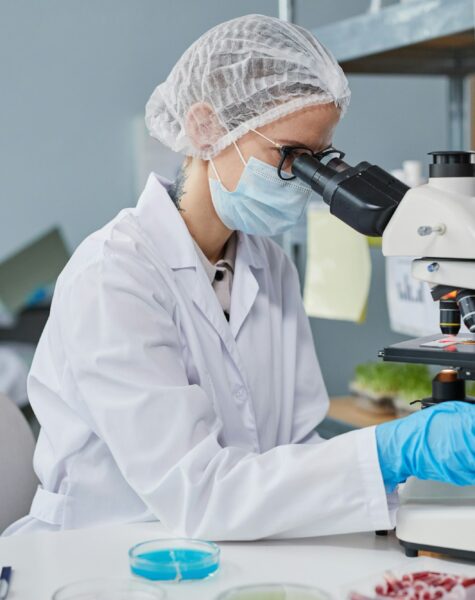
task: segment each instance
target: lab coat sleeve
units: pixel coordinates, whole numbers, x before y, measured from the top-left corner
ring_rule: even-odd
[[[315,430],[327,413],[329,406],[329,400],[317,356],[309,319],[305,311],[301,295],[298,273],[294,263],[286,257],[286,264],[284,269],[283,288],[287,296],[286,301],[289,310],[297,310],[296,320],[297,324],[294,411],[292,437],[291,442],[309,444],[326,443]],[[361,452],[366,454],[367,474],[367,481],[369,489],[375,487],[382,489],[376,480],[382,481],[376,446],[376,442],[374,428],[358,430],[352,434],[359,437]],[[399,506],[397,491],[386,496],[380,495],[381,511],[385,512],[387,508],[391,529],[395,526],[396,513]],[[346,434],[335,439],[334,444],[346,443]]]
[[[373,431],[351,433],[317,445],[295,444],[282,445],[260,455],[239,447],[222,447],[218,441],[220,424],[210,399],[199,386],[188,383],[182,356],[182,348],[172,316],[174,309],[170,299],[160,292],[160,273],[146,262],[139,268],[131,250],[131,258],[117,254],[91,265],[61,288],[63,344],[68,364],[83,406],[84,418],[89,420],[95,434],[107,444],[124,478],[157,518],[176,535],[218,540],[246,540],[270,537],[302,537],[388,528],[390,524],[382,481],[374,466],[375,440]]]

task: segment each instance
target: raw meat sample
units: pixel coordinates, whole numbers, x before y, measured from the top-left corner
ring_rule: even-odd
[[[349,596],[349,600],[382,600],[386,598],[391,598],[397,600],[475,600],[475,578],[467,578],[462,576],[426,571],[422,571],[397,577],[391,573],[386,573],[383,582],[375,587],[374,595],[367,596],[352,592]]]

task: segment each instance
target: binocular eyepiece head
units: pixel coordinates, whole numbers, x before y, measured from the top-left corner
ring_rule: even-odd
[[[397,179],[379,167],[363,161],[354,167],[343,161],[344,154],[336,150],[324,152],[325,156],[319,157],[309,154],[304,154],[296,158],[292,165],[292,174],[307,183],[329,205],[331,213],[360,233],[372,236],[381,236],[386,226],[400,202],[409,188]]]

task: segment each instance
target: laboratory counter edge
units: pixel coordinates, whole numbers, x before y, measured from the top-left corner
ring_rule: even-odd
[[[221,550],[221,566],[217,574],[205,581],[159,584],[166,592],[168,599],[211,600],[225,590],[238,585],[275,582],[295,583],[318,587],[331,594],[332,598],[344,598],[353,585],[357,586],[368,577],[379,578],[385,571],[406,569],[410,571],[427,568],[427,561],[431,561],[431,568],[448,572],[462,572],[475,578],[475,565],[458,561],[427,558],[406,558],[393,533],[383,537],[370,533],[355,534],[293,540],[268,540],[249,542],[219,542]],[[146,540],[172,537],[159,522],[109,526],[52,533],[36,533],[0,538],[0,565],[12,565],[13,571],[9,600],[51,600],[52,594],[58,588],[73,581],[106,577],[130,577],[128,551],[135,544]]]

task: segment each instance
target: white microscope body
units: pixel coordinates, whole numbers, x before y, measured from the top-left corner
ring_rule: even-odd
[[[475,176],[446,177],[430,177],[428,183],[409,190],[399,204],[383,233],[383,255],[388,256],[409,256],[416,257],[412,264],[412,275],[417,279],[427,282],[430,286],[445,286],[456,289],[475,290]],[[417,555],[418,550],[429,550],[447,552],[464,558],[475,559],[475,486],[461,487],[418,480],[411,478],[403,487],[400,494],[401,504],[397,518],[397,536],[404,546],[408,555]],[[475,315],[468,315],[466,321],[469,330],[475,332]],[[475,362],[473,362],[473,372],[475,380]],[[469,368],[464,370],[470,375]]]
[[[475,290],[475,177],[430,178],[428,183],[409,190],[400,203],[383,233],[383,255],[388,256],[404,256],[421,257],[413,261],[412,273],[415,278],[427,282],[432,286],[443,285]]]
[[[353,167],[344,161],[344,153],[332,148],[320,154],[303,154],[293,160],[292,174],[307,183],[329,205],[331,213],[362,234],[383,237],[383,255],[414,257],[412,272],[414,277],[428,283],[435,301],[440,300],[440,334],[403,342],[384,348],[379,355],[387,361],[446,366],[433,380],[431,397],[420,400],[424,408],[449,399],[471,402],[475,411],[475,400],[465,396],[465,379],[475,380],[475,173],[474,152],[434,152],[428,184],[411,189],[376,165],[364,161]],[[438,551],[475,560],[475,485],[465,488],[410,479],[401,492],[401,504],[397,520],[397,534],[408,555],[416,556],[420,550]],[[470,333],[458,334],[462,320]]]

